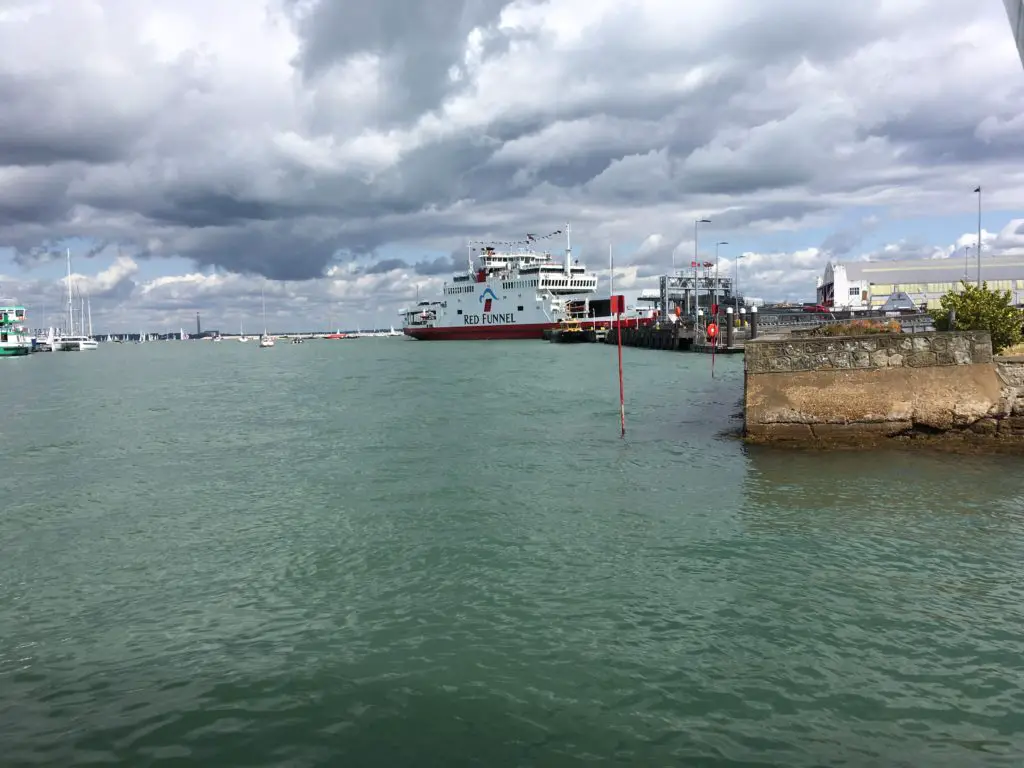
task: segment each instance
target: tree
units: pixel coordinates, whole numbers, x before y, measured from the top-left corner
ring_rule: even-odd
[[[1024,312],[1013,305],[1010,291],[989,290],[987,283],[983,283],[981,288],[961,280],[961,292],[950,291],[940,298],[941,309],[934,309],[930,313],[938,330],[988,331],[991,337],[993,352],[997,353],[1020,342],[1024,325]],[[949,318],[951,310],[954,314],[954,326],[950,327]]]

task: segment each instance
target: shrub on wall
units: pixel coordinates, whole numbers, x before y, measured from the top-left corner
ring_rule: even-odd
[[[940,299],[941,308],[930,311],[937,330],[988,331],[991,337],[993,353],[997,354],[1021,341],[1024,322],[1024,312],[1013,306],[1011,291],[990,290],[985,282],[981,287],[961,281],[960,292],[949,291]],[[952,328],[949,320],[951,310],[956,314]]]
[[[858,336],[878,334],[898,333],[902,332],[901,324],[896,320],[892,319],[886,320],[861,319],[824,325],[813,330],[807,335],[816,336]]]

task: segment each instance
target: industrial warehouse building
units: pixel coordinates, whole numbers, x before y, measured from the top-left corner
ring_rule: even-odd
[[[893,293],[904,292],[918,307],[933,308],[940,306],[940,298],[949,291],[958,288],[963,280],[972,283],[976,280],[977,270],[976,261],[952,258],[906,261],[851,262],[844,264],[828,263],[822,276],[817,279],[817,303],[839,310],[859,310],[880,309]],[[1024,256],[983,257],[982,264],[982,279],[991,289],[1011,291],[1014,303],[1019,304],[1024,294]]]

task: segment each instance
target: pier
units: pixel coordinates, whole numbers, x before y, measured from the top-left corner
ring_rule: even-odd
[[[622,346],[673,351],[682,351],[703,353],[730,354],[743,353],[746,340],[758,337],[758,321],[756,311],[749,314],[750,321],[736,321],[731,308],[727,312],[711,318],[708,323],[687,321],[649,324],[622,328]],[[618,333],[613,328],[603,340],[609,344],[618,344]],[[708,332],[712,322],[718,333],[710,337]]]

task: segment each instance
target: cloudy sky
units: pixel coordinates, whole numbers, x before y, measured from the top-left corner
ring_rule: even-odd
[[[813,297],[814,279],[828,259],[943,257],[975,238],[977,184],[983,185],[986,254],[1024,249],[1024,74],[1000,0],[715,0],[79,0],[0,0],[0,292],[31,304],[37,321],[60,308],[65,247],[70,249],[98,331],[190,327],[198,310],[209,327],[258,329],[262,286],[274,329],[390,325],[417,289],[428,294],[463,262],[467,238],[511,238],[573,224],[575,255],[607,276],[607,244],[614,244],[618,286],[636,293],[676,263],[689,265],[694,249],[693,220],[708,217],[698,240],[703,260],[720,240],[721,268],[731,271],[740,253],[740,283],[766,299]]]

